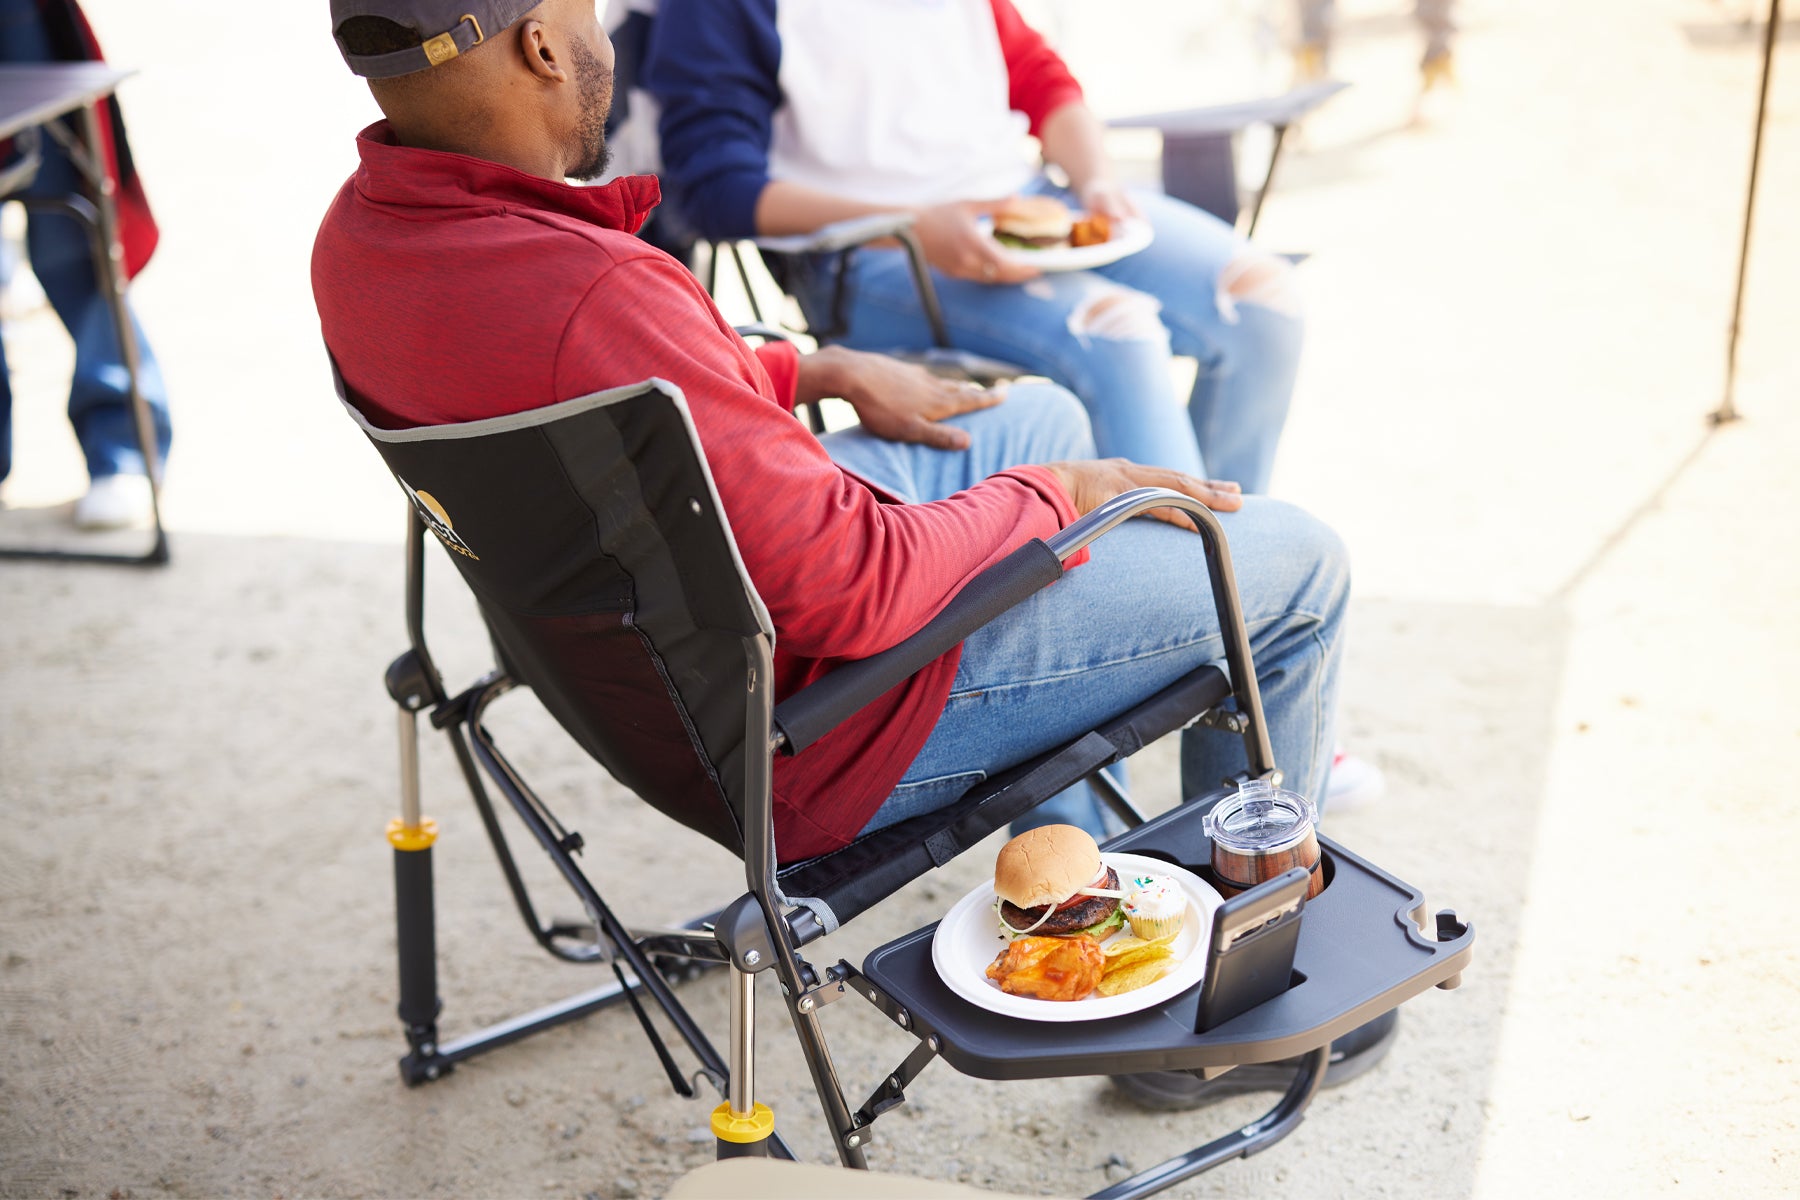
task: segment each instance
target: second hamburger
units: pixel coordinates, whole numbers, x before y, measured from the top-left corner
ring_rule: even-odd
[[[1026,831],[1009,841],[997,856],[994,879],[998,918],[1008,936],[1071,936],[1085,934],[1102,940],[1124,925],[1117,873],[1103,864],[1094,838],[1074,825],[1049,825]]]

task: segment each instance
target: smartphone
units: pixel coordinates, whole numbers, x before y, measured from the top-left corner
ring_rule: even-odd
[[[1310,877],[1308,870],[1297,867],[1224,901],[1214,913],[1199,1001],[1196,1033],[1206,1032],[1286,990],[1290,983],[1302,915]]]

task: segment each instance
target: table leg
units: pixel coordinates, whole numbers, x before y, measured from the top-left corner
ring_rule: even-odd
[[[94,167],[92,173],[101,238],[106,252],[96,260],[97,279],[109,305],[120,341],[134,423],[150,483],[155,543],[145,560],[158,563],[168,561],[169,552],[160,509],[160,481],[161,467],[153,418],[140,386],[138,345],[126,300],[127,282],[118,230],[115,183],[106,168],[99,116],[100,100],[82,109],[83,132]]]

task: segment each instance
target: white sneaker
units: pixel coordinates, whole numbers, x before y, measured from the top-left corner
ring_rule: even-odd
[[[1339,814],[1360,808],[1380,798],[1385,793],[1385,777],[1379,768],[1366,760],[1348,754],[1340,748],[1335,752],[1323,808],[1324,814]]]
[[[74,511],[74,522],[78,529],[91,531],[149,527],[152,516],[152,498],[149,478],[142,474],[112,474],[93,479],[87,492],[77,504]]]

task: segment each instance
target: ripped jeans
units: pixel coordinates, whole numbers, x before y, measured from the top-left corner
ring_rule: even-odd
[[[1047,274],[1021,285],[987,285],[932,273],[952,342],[958,348],[1012,363],[1057,382],[1078,396],[1089,413],[1098,453],[1238,482],[1249,492],[1266,491],[1295,378],[1303,332],[1292,269],[1286,262],[1252,250],[1230,227],[1204,211],[1160,194],[1138,191],[1133,196],[1155,230],[1148,249],[1096,270]],[[851,255],[845,298],[849,346],[869,350],[926,347],[932,342],[902,250],[862,249]],[[791,282],[809,318],[830,312],[835,256],[814,263]],[[1193,357],[1200,368],[1184,409],[1170,371],[1170,354]],[[1033,190],[1079,204],[1043,179]]]

